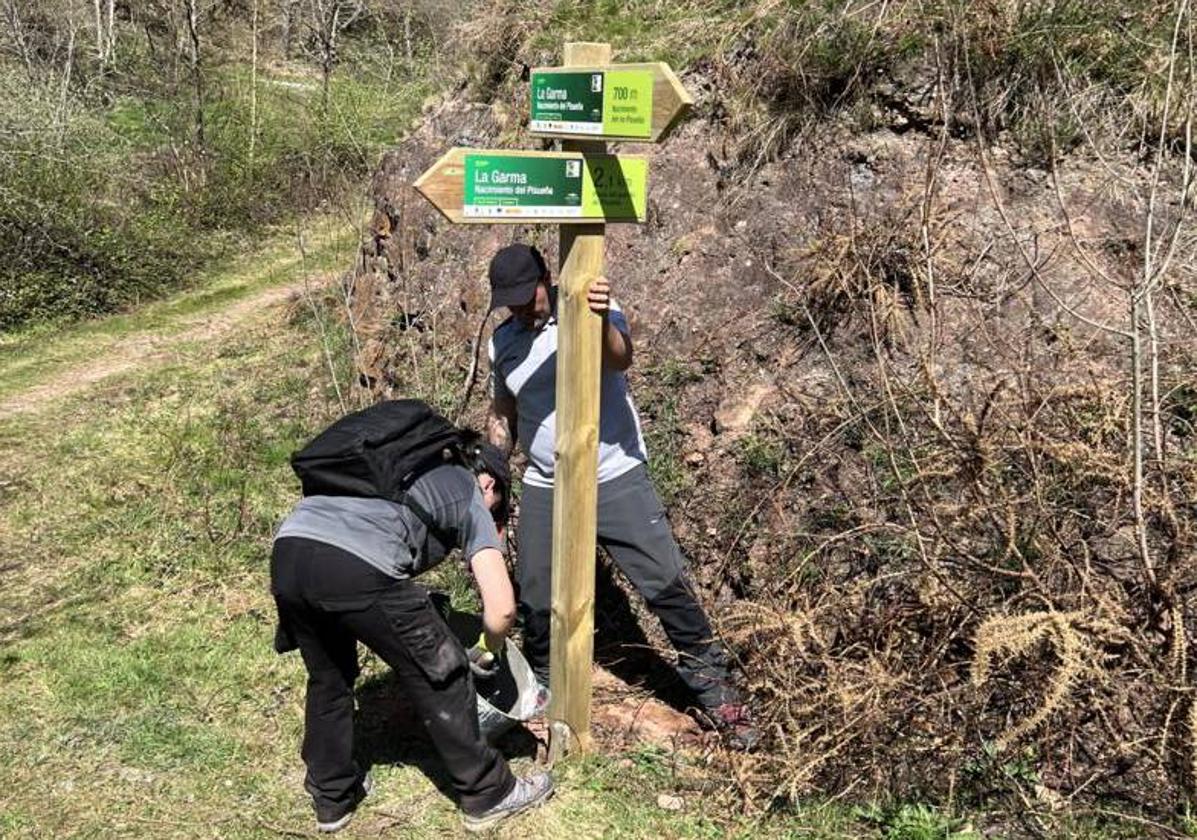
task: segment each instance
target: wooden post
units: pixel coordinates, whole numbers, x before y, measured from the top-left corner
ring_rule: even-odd
[[[563,67],[532,70],[530,132],[535,136],[562,138],[562,152],[524,151],[454,147],[415,180],[414,186],[451,222],[461,224],[560,224],[560,257],[558,295],[557,399],[551,581],[550,762],[572,750],[588,750],[592,687],[598,452],[602,319],[589,311],[585,290],[603,271],[605,223],[644,223],[647,209],[647,159],[637,155],[607,156],[606,139],[659,143],[691,108],[694,100],[665,62],[612,65],[609,43],[566,43]]]
[[[552,594],[550,684],[551,691],[549,760],[554,761],[572,749],[586,751],[590,746],[597,507],[597,471],[602,319],[589,311],[585,292],[592,281],[603,273],[605,224],[560,225],[560,258],[558,302],[557,397],[553,526],[552,533]],[[564,66],[601,66],[611,63],[611,45],[596,43],[565,43]],[[606,153],[605,141],[564,141],[562,150],[598,154]]]

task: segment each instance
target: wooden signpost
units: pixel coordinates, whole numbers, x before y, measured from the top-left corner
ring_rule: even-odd
[[[603,274],[604,225],[609,222],[645,222],[648,162],[644,157],[607,154],[606,140],[659,142],[688,111],[694,102],[668,66],[662,63],[612,65],[610,44],[565,43],[564,67],[534,69],[531,84],[531,128],[533,135],[563,139],[561,153],[452,148],[413,184],[451,223],[559,223],[557,395],[552,563],[550,761],[573,749],[586,750],[590,747],[597,498],[597,467],[602,319],[590,311],[585,294],[592,281]]]

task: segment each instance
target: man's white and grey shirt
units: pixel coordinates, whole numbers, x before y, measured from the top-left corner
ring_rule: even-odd
[[[556,314],[556,288],[551,293],[552,315],[540,329],[530,329],[514,318],[509,318],[496,328],[489,345],[492,397],[514,399],[518,407],[517,437],[530,460],[522,480],[528,485],[547,488],[553,487],[554,467],[556,396],[556,355],[558,339],[558,324]],[[598,459],[598,483],[607,482],[646,462],[647,452],[638,415],[630,394],[625,373],[605,368],[601,372]],[[623,335],[630,335],[626,319],[618,305],[612,299],[608,319]]]

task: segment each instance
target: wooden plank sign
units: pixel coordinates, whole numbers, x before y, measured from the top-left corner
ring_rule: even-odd
[[[586,155],[576,152],[539,152],[477,149],[457,147],[445,154],[413,184],[452,223],[547,223],[572,224],[645,221],[647,199],[647,159],[641,156]]]
[[[660,62],[638,64],[621,64],[583,68],[567,67],[533,69],[531,76],[531,108],[530,131],[534,136],[657,142],[693,107],[693,99],[667,64]]]

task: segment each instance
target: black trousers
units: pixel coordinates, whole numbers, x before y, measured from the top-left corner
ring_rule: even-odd
[[[658,619],[678,655],[677,672],[702,706],[709,708],[740,699],[730,680],[726,651],[714,640],[711,625],[689,581],[686,561],[673,535],[666,513],[643,465],[598,486],[597,543],[606,549]],[[520,501],[518,579],[525,656],[540,676],[547,674],[550,648],[553,490],[524,484]]]
[[[362,773],[353,758],[354,683],[358,674],[356,641],[362,641],[392,669],[416,709],[446,767],[463,810],[474,815],[493,807],[510,792],[516,782],[501,754],[485,744],[480,735],[473,684],[463,648],[434,607],[423,588],[411,581],[391,578],[355,556],[328,544],[301,538],[283,538],[275,541],[271,567],[271,585],[280,617],[280,635],[289,635],[299,647],[308,673],[302,756],[307,768],[305,787],[315,801],[318,812],[337,813],[351,802]]]

